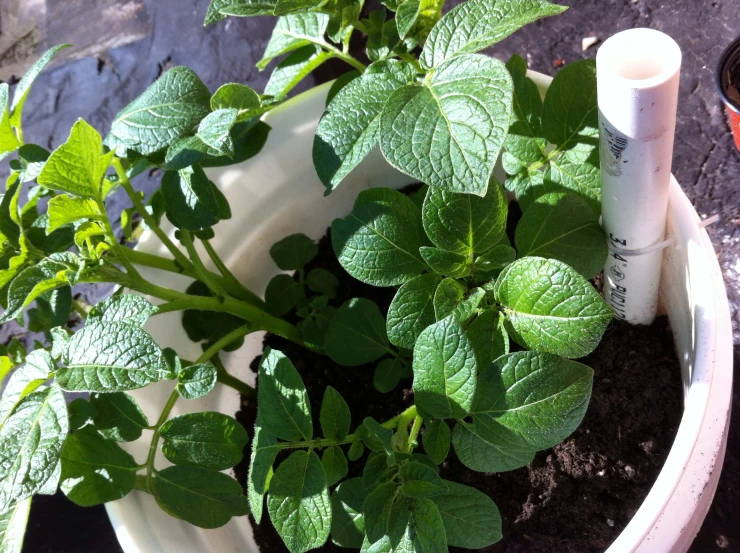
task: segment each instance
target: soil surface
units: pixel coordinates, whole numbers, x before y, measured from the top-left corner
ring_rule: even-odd
[[[441,476],[478,488],[493,498],[502,513],[504,541],[482,550],[488,553],[594,553],[603,551],[629,522],[649,491],[671,447],[682,414],[682,389],[680,372],[667,319],[662,317],[649,327],[640,328],[618,323],[611,325],[599,347],[583,361],[595,370],[592,401],[582,425],[568,440],[551,449],[539,453],[529,466],[508,473],[486,474],[471,471],[462,465],[452,451],[441,467]],[[400,412],[413,402],[410,379],[404,381],[389,394],[380,394],[372,386],[373,364],[352,368],[344,367],[276,336],[267,335],[265,345],[282,351],[292,360],[305,382],[314,414],[318,413],[326,385],[334,386],[346,399],[353,415],[353,429],[368,414],[382,422]],[[355,280],[343,270],[336,259],[327,234],[319,243],[319,255],[306,269],[325,268],[339,277],[340,289],[335,306],[353,297],[366,297],[376,302],[385,314],[395,291],[391,288],[375,288]],[[266,514],[260,525],[252,523],[257,541],[263,552],[288,552]],[[255,403],[243,402],[243,408],[236,416],[248,429],[253,427],[256,414]],[[249,456],[247,449],[244,462],[236,469],[238,480],[245,482]],[[338,553],[348,551],[328,543],[320,551]],[[363,462],[350,463],[350,470],[360,472]],[[318,416],[314,416],[316,435],[320,435]],[[453,553],[463,553],[464,549],[450,548]],[[256,371],[258,357],[251,366]]]

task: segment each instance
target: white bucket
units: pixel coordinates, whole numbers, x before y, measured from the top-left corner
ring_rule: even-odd
[[[699,218],[675,180],[671,184],[668,231],[678,238],[679,246],[666,251],[661,288],[663,305],[671,320],[685,385],[685,409],[679,431],[664,467],[640,510],[607,552],[685,552],[704,519],[716,489],[725,450],[732,386],[732,344],[728,303],[718,262],[706,232],[698,227]],[[230,201],[233,217],[218,224],[213,244],[235,275],[251,289],[261,292],[278,270],[268,255],[271,244],[289,234],[301,232],[319,240],[333,219],[347,214],[360,190],[380,186],[400,188],[412,181],[389,166],[376,148],[328,198],[314,171],[311,154],[314,132],[325,105],[329,85],[323,85],[281,105],[264,118],[273,127],[263,151],[251,160],[229,167],[209,169],[208,174]],[[202,530],[164,513],[149,494],[136,491],[106,507],[124,553],[257,553],[247,517],[234,518],[226,526],[213,530]],[[190,341],[181,326],[179,313],[170,313],[153,318],[145,327],[162,347],[174,347],[183,358],[195,358],[201,353],[200,346]],[[221,385],[202,400],[179,400],[172,414],[211,410],[232,414],[239,410],[239,394]],[[262,333],[248,336],[242,349],[223,357],[229,371],[246,381],[254,381],[248,363],[261,352]],[[151,421],[157,419],[172,389],[172,382],[161,382],[132,393]],[[141,268],[142,276],[159,285],[184,290],[191,280],[171,273]],[[137,249],[169,257],[168,252],[151,233],[145,233]],[[147,457],[148,433],[127,448],[141,462]],[[550,77],[530,72],[542,90],[549,86]],[[157,458],[157,467],[169,465],[160,452]],[[165,230],[172,236],[175,231],[165,222]]]

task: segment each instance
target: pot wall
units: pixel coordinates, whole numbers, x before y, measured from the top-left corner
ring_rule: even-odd
[[[659,479],[636,517],[610,549],[609,553],[636,551],[685,551],[699,527],[714,494],[723,456],[730,401],[732,361],[727,300],[714,251],[704,231],[697,230],[697,215],[675,181],[672,186],[669,227],[680,235],[681,247],[666,253],[663,282],[663,298],[675,332],[686,384],[686,410],[673,448]],[[218,224],[213,244],[231,270],[250,288],[261,292],[278,270],[269,257],[269,246],[290,233],[302,232],[318,240],[333,219],[347,214],[360,190],[381,186],[401,188],[412,180],[394,170],[383,159],[377,148],[328,198],[314,171],[311,156],[314,131],[323,111],[329,84],[305,93],[268,114],[265,119],[273,128],[263,151],[257,157],[234,166],[206,170],[230,201],[233,217]],[[223,528],[204,531],[163,513],[148,494],[136,491],[121,500],[107,504],[108,513],[125,553],[257,553],[247,517],[233,519]],[[145,327],[162,347],[174,347],[182,357],[195,358],[200,352],[200,346],[189,341],[176,313],[160,315]],[[211,394],[196,401],[179,400],[172,415],[209,410],[233,413],[239,409],[239,394],[219,384]],[[261,352],[262,333],[248,336],[242,349],[223,356],[228,370],[243,379],[254,381],[248,363]],[[174,384],[163,382],[132,392],[151,421],[156,420]],[[184,291],[190,280],[181,276],[141,268],[142,275],[156,284]],[[148,232],[138,246],[140,250],[167,256],[167,250]],[[140,441],[125,445],[137,459],[145,459],[149,443],[146,434]],[[551,80],[542,74],[530,73],[543,91]],[[160,467],[169,465],[159,451],[156,465]],[[678,531],[676,520],[682,520],[683,533]],[[174,228],[163,227],[172,237]]]

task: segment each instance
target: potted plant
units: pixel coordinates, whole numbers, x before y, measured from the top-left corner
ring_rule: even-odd
[[[2,120],[6,150],[19,153],[2,208],[9,287],[5,320],[17,317],[35,299],[27,326],[48,333],[49,342],[27,352],[14,342],[2,362],[6,373],[16,365],[3,397],[2,456],[6,541],[21,535],[30,495],[61,489],[76,503],[88,505],[125,498],[108,506],[127,551],[253,549],[245,514],[266,511],[290,551],[306,551],[331,539],[368,550],[401,550],[411,542],[437,551],[451,545],[484,546],[499,538],[496,504],[482,493],[438,477],[436,466],[452,447],[463,462],[477,470],[503,470],[526,464],[536,450],[556,444],[578,426],[588,402],[592,372],[575,358],[594,348],[611,314],[587,281],[603,265],[604,244],[598,240],[598,168],[568,137],[587,133],[594,106],[584,99],[595,81],[588,61],[561,72],[542,103],[519,58],[504,65],[472,52],[508,35],[526,21],[562,9],[544,2],[499,20],[482,17],[487,5],[471,0],[440,19],[440,7],[398,5],[397,23],[377,15],[359,20],[357,6],[270,6],[214,1],[208,20],[228,14],[283,13],[265,58],[292,52],[276,69],[265,97],[238,83],[225,85],[212,95],[188,69],[174,68],[116,117],[106,142],[84,122],[75,123],[68,141],[50,154],[22,143],[22,105],[33,78],[53,54],[44,57],[19,84]],[[262,350],[257,340],[230,357],[218,355],[265,330],[345,366],[377,361],[376,386],[385,388],[412,369],[415,405],[381,419],[354,412],[352,429],[342,396],[328,388],[313,413],[301,377],[284,354],[267,349],[260,363],[258,390],[243,380],[250,358]],[[333,249],[347,272],[372,285],[399,286],[386,320],[372,302],[358,298],[333,307],[336,274],[303,270],[327,224],[334,218]],[[581,241],[593,245],[587,256],[537,242],[535,231],[566,204],[589,231]],[[296,103],[281,102],[300,77],[330,56],[350,61],[364,75],[313,91]],[[105,210],[105,195],[120,185],[135,205],[121,220],[127,237],[138,238],[131,218],[138,212],[149,231],[136,251],[119,244]],[[503,147],[507,183],[526,207],[513,248],[504,241],[505,202],[498,181],[489,179]],[[555,308],[525,299],[553,275],[566,281],[564,317],[571,339],[550,339],[564,328],[548,326]],[[73,302],[72,284],[111,281],[123,288],[104,303],[89,307]],[[537,189],[556,182],[568,189],[563,163],[576,164],[587,180],[582,197],[560,193],[541,195]],[[261,415],[254,433],[230,416],[239,408],[227,386],[258,402]],[[163,169],[162,186],[146,204],[130,183],[137,174],[153,167]],[[376,62],[367,70],[347,52],[352,29],[365,29]],[[249,441],[253,453],[246,494],[225,470],[236,464]],[[549,378],[521,380],[526,393],[503,393],[503,379],[522,379],[519,369],[537,365]],[[556,130],[555,101],[571,101],[585,116]],[[257,191],[278,167],[285,173],[258,202],[236,201],[242,191]],[[691,321],[695,309],[673,284],[675,317]],[[697,232],[679,202],[672,211],[684,239]],[[411,198],[391,189],[417,180],[431,185]],[[72,307],[88,320],[76,333],[63,328]],[[361,479],[346,479],[347,458],[361,458]],[[63,389],[93,393],[64,407]],[[18,201],[21,182],[35,181],[27,204]],[[451,122],[442,136],[432,124],[411,124],[420,119]],[[442,512],[468,520],[465,527],[446,524]],[[324,199],[310,168],[312,164],[331,195]],[[695,374],[715,363],[695,355]],[[49,196],[48,215],[38,216],[38,199]],[[372,148],[379,139],[383,155],[408,176],[393,169]],[[721,296],[704,305],[718,305],[717,325],[724,323]],[[331,527],[344,516],[352,521],[341,534]],[[313,137],[327,94],[333,98]],[[528,351],[510,352],[508,335]],[[273,274],[279,269],[298,272],[298,279]],[[463,38],[463,29],[471,20],[480,25]],[[586,300],[569,311],[567,304],[580,295]],[[559,150],[545,154],[546,139]],[[522,131],[533,124],[544,133]]]

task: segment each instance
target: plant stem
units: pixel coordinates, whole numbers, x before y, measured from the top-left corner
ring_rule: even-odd
[[[322,41],[316,43],[329,52],[332,56],[342,60],[349,64],[362,73],[364,73],[367,68],[364,64],[349,54],[344,52],[343,52],[334,46]]]
[[[231,289],[239,289],[242,295],[253,295],[251,291],[246,288],[233,274],[228,268],[222,260],[211,244],[209,240],[201,240],[202,243],[210,258],[221,274],[223,278],[229,283]],[[229,291],[224,288],[227,292]]]
[[[140,278],[140,275],[123,251],[124,249],[119,242],[111,225],[107,212],[105,202],[103,199],[96,199],[96,202],[101,213],[106,235],[113,250],[120,262],[124,267],[132,276]]]
[[[204,363],[216,355],[224,348],[239,339],[254,331],[259,330],[249,323],[232,331],[218,340],[205,350],[203,354],[195,361],[195,364],[199,364]]]
[[[416,439],[420,430],[423,420],[422,416],[416,415],[414,419],[414,422],[408,438],[408,448],[407,452],[410,453],[413,451],[417,444]]]
[[[119,159],[114,156],[112,164],[120,180],[122,186],[131,200],[134,206],[148,226],[160,239],[181,266],[185,269],[192,268],[190,261],[186,257],[169,238],[149,213],[138,195],[133,188]]]
[[[74,311],[78,313],[83,320],[87,319],[88,315],[88,311],[84,309],[84,307],[77,300],[73,299],[72,299],[72,307]]]
[[[403,60],[411,64],[417,72],[421,73],[425,73],[424,69],[421,66],[417,59],[411,55],[405,52],[396,52],[397,55]]]
[[[227,295],[225,291],[215,280],[210,278],[210,273],[205,266],[198,252],[195,247],[191,233],[181,228],[180,232],[182,241],[200,279],[206,284],[213,294],[220,298]]]
[[[151,481],[154,468],[154,462],[158,444],[160,437],[160,428],[168,418],[177,400],[180,396],[180,395],[176,387],[171,394],[155,426],[154,432],[151,441],[148,455],[146,463],[146,485],[147,489],[151,494]]]

